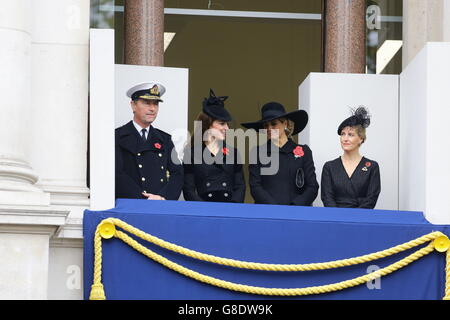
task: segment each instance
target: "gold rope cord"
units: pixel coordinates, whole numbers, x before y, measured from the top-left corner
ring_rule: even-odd
[[[403,244],[381,251],[353,258],[321,263],[301,264],[276,264],[256,263],[218,257],[202,253],[182,247],[160,239],[131,226],[119,219],[109,218],[102,221],[97,227],[94,237],[94,279],[90,299],[106,299],[101,281],[101,266],[102,262],[101,243],[101,237],[108,239],[112,237],[117,237],[139,252],[172,270],[201,282],[230,290],[261,295],[282,295],[286,296],[318,294],[340,290],[362,284],[366,282],[391,273],[430,253],[435,249],[442,252],[447,251],[446,280],[446,287],[444,299],[450,299],[450,258],[448,249],[450,242],[442,232],[433,232]],[[330,269],[364,263],[392,255],[415,247],[428,242],[429,244],[397,262],[370,274],[337,283],[320,286],[301,288],[272,288],[256,287],[234,283],[204,275],[179,265],[165,258],[140,244],[122,231],[116,230],[115,225],[138,237],[166,249],[197,259],[228,266],[255,270],[278,271],[305,271]]]

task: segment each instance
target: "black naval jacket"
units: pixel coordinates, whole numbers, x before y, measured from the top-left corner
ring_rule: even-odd
[[[171,159],[171,154],[172,150],[176,153],[172,140],[170,135],[162,131],[151,126],[148,135],[147,140],[144,144],[141,137],[131,121],[125,125],[116,129],[115,134],[115,157],[116,163],[115,192],[116,198],[126,198],[145,199],[141,192],[153,193],[163,197],[167,200],[178,200],[181,193],[183,182],[183,168],[180,162],[174,163]]]
[[[340,157],[336,159],[325,163],[322,173],[321,186],[321,197],[325,207],[365,208],[372,209],[375,207],[381,189],[380,178],[380,172],[378,163],[372,160],[363,157],[350,178],[349,178]]]
[[[270,167],[270,164],[262,165],[258,155],[258,164],[249,164],[249,172],[250,176],[249,181],[252,195],[256,203],[265,204],[279,204],[288,205],[311,206],[317,196],[319,186],[316,179],[314,164],[311,149],[306,145],[298,145],[290,139],[279,150],[279,168],[277,173],[273,175],[261,175],[261,167]],[[303,171],[303,184],[300,189],[297,184],[296,179],[299,171]],[[298,147],[302,147],[304,155],[296,157],[293,151]],[[271,148],[278,148],[269,140],[266,145],[268,149],[268,154],[271,154]],[[251,152],[258,152],[257,147]]]
[[[183,193],[185,200],[192,201],[206,201],[243,203],[245,196],[245,182],[243,172],[243,167],[240,161],[239,154],[235,148],[228,148],[225,155],[222,148],[215,157],[210,153],[211,157],[219,160],[210,164],[205,162],[201,154],[196,155],[193,150],[188,148],[184,155],[184,161],[183,165],[185,174],[184,179]],[[208,149],[203,143],[202,152]],[[196,157],[198,161],[194,162],[194,156]]]

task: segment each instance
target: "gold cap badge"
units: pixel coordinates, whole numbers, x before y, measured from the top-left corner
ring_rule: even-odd
[[[150,94],[152,95],[159,96],[159,89],[157,85],[154,85],[150,90]]]

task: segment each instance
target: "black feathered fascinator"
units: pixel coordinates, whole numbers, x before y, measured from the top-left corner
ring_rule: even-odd
[[[232,120],[231,116],[224,106],[224,102],[229,96],[221,96],[217,97],[211,88],[210,90],[210,94],[209,98],[205,98],[203,102],[203,107],[202,111],[206,114],[212,118],[228,122]]]
[[[350,117],[344,120],[339,126],[337,131],[338,135],[341,135],[342,130],[346,127],[353,127],[359,125],[360,125],[364,128],[367,128],[370,124],[370,118],[371,116],[368,111],[364,106],[359,106],[356,110],[352,110],[353,115]]]

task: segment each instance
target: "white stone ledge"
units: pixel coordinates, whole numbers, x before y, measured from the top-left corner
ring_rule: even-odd
[[[40,42],[32,41],[31,44],[33,45],[40,46],[38,45],[47,46],[49,45],[54,46],[80,46],[87,47],[90,45],[87,43],[72,43],[54,42]]]
[[[79,241],[83,239],[83,220],[81,219],[68,219],[65,225],[59,227],[53,240],[54,240],[56,244],[59,241],[65,242],[63,241],[74,241],[78,240]]]
[[[0,30],[3,30],[16,32],[23,33],[31,37],[31,33],[30,32],[26,30],[22,30],[17,28],[10,27],[0,26]]]
[[[15,224],[0,224],[0,234],[15,234],[38,235],[45,235],[49,237],[54,235],[57,228],[56,226],[40,225],[33,225],[29,224],[25,225]]]
[[[51,205],[66,206],[72,206],[83,207],[88,208],[90,204],[89,196],[91,191],[86,187],[63,186],[61,185],[47,185],[38,183],[37,185],[46,192],[50,193],[50,201]]]
[[[68,239],[52,238],[50,241],[50,248],[83,248],[83,239]]]
[[[0,227],[3,229],[8,229],[7,225],[19,225],[42,226],[52,226],[57,227],[62,226],[66,223],[66,219],[70,211],[62,210],[57,210],[47,207],[42,208],[34,206],[30,206],[26,207],[22,206],[8,206],[2,205],[0,208]]]

